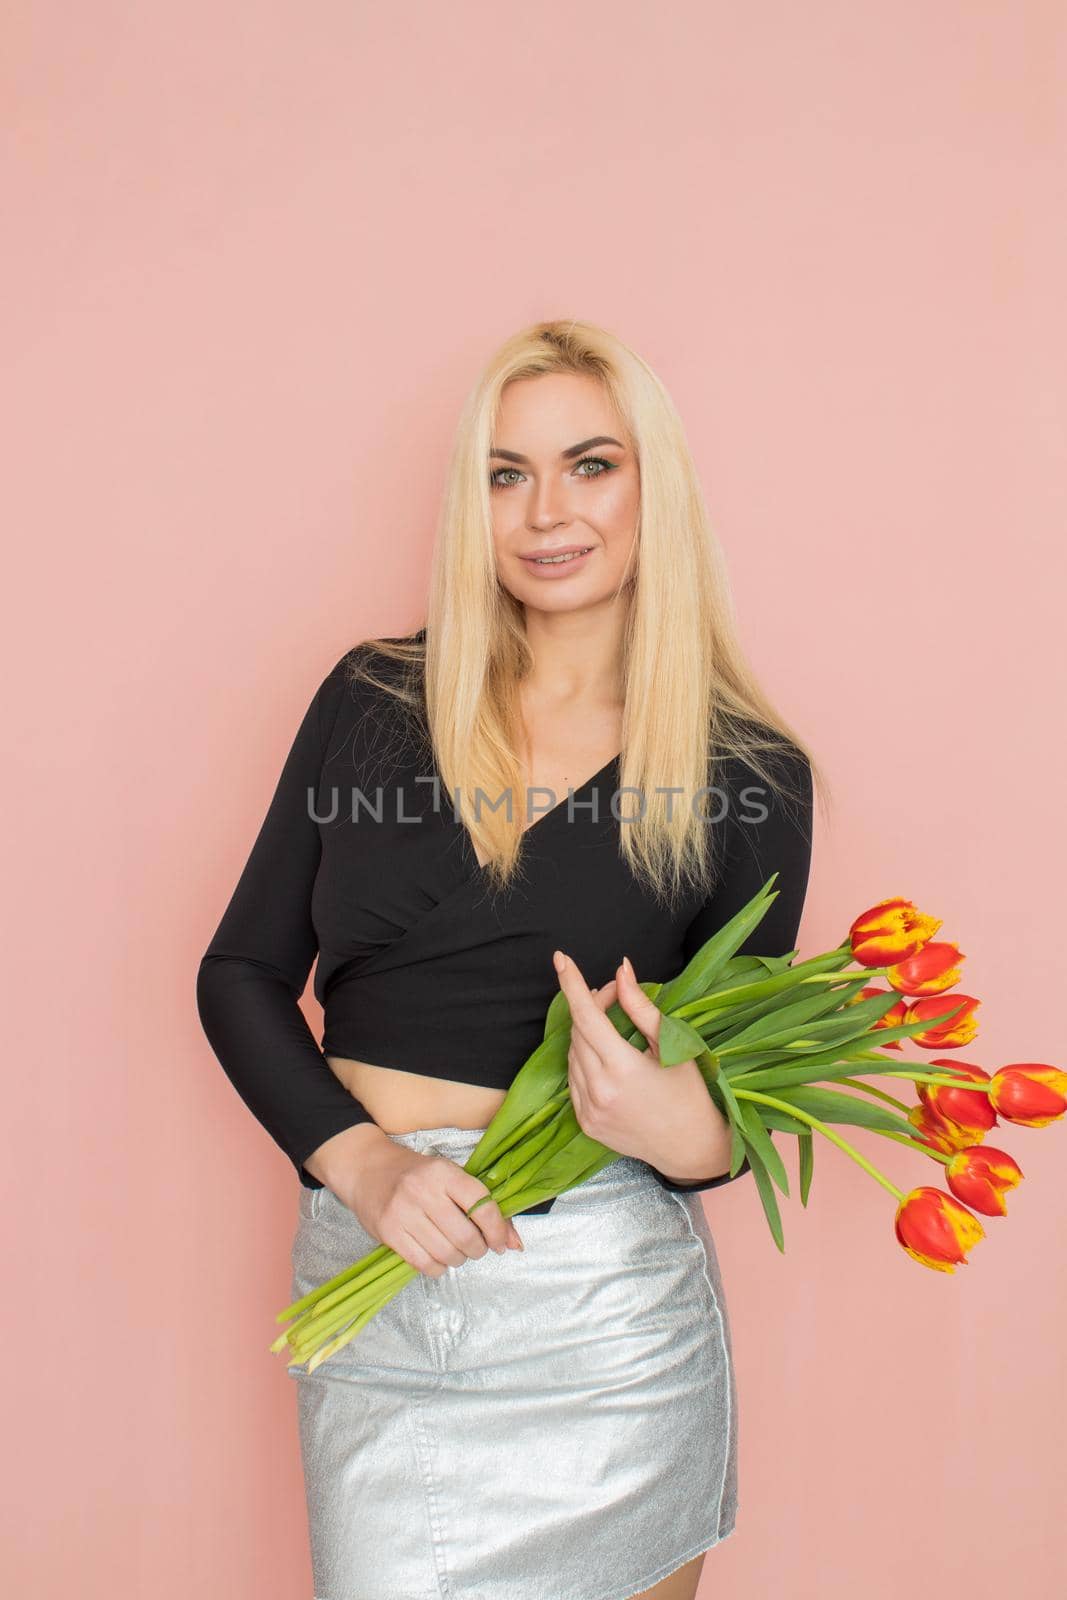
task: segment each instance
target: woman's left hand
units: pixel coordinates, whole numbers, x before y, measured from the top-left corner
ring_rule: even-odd
[[[640,987],[627,957],[618,967],[615,978],[599,990],[590,990],[574,961],[557,951],[553,957],[561,988],[568,1001],[573,1026],[568,1059],[569,1089],[581,1130],[620,1155],[638,1157],[677,1181],[699,1181],[729,1168],[730,1130],[710,1095],[694,1059],[664,1069],[657,1052],[661,1012]],[[623,1039],[605,1013],[617,1001],[649,1043],[643,1051]]]

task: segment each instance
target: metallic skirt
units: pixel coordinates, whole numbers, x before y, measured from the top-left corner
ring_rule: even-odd
[[[732,1533],[737,1509],[737,1404],[729,1324],[716,1253],[698,1194],[666,1191],[643,1162],[623,1156],[579,1187],[557,1198],[551,1211],[514,1219],[526,1250],[488,1251],[434,1278],[420,1273],[346,1345],[312,1373],[293,1363],[315,1600],[628,1600]],[[292,1252],[294,1300],[354,1262],[377,1243],[331,1190],[301,1188],[299,1221]],[[465,1163],[484,1131],[449,1126],[390,1136],[400,1145]]]

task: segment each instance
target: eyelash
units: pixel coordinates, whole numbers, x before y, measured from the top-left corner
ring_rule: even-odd
[[[595,456],[583,456],[575,464],[575,469],[587,463],[592,463],[603,467],[605,471],[594,474],[582,474],[584,478],[594,479],[606,476],[609,471],[617,470],[617,464]],[[496,482],[499,474],[507,472],[518,472],[519,468],[511,467],[494,469],[490,476],[490,488],[506,488],[514,485],[504,484]]]

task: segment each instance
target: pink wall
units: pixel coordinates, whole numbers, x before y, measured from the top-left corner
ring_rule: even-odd
[[[967,988],[984,999],[980,1062],[1062,1058],[1063,811],[1065,16],[1057,4],[771,4],[389,7],[354,4],[38,4],[4,7],[5,352],[9,625],[5,630],[9,1010],[3,1592],[48,1600],[290,1600],[311,1594],[292,1384],[267,1348],[286,1297],[297,1188],[289,1166],[240,1105],[207,1047],[194,1010],[194,969],[240,867],[308,693],[347,644],[418,621],[445,450],[461,395],[495,341],[529,318],[572,313],[608,324],[650,358],[680,405],[729,559],[747,642],[771,691],[819,751],[836,789],[833,818],[821,817],[802,949],[824,948],[869,901],[900,891],[937,910],[968,953]],[[1011,1134],[1027,1179],[968,1266],[951,1278],[920,1269],[893,1242],[889,1196],[824,1152],[809,1213],[786,1206],[787,1255],[774,1250],[751,1182],[708,1196],[735,1327],[743,1428],[739,1531],[706,1561],[703,1596],[885,1600],[1063,1592],[1065,1132]],[[890,1167],[902,1184],[928,1180],[927,1163],[901,1155]]]

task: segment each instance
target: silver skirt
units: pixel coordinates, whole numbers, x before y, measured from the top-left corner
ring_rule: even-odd
[[[488,1251],[432,1279],[421,1272],[353,1339],[312,1373],[293,1363],[300,1437],[316,1600],[628,1600],[732,1533],[737,1509],[737,1403],[729,1324],[716,1253],[699,1195],[665,1190],[643,1162],[623,1156],[584,1184],[557,1198],[551,1212],[514,1218],[526,1250]],[[292,1256],[294,1300],[349,1265],[377,1244],[331,1190],[302,1188]],[[411,1150],[440,1153],[463,1166],[484,1130],[443,1127],[389,1136]]]

